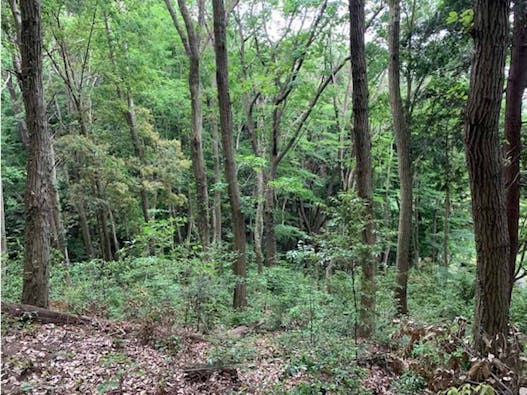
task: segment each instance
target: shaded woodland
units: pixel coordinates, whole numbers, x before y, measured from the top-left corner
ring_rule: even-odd
[[[61,393],[166,393],[527,394],[527,258],[527,133],[525,112],[527,77],[527,0],[458,0],[348,0],[207,1],[203,0],[10,0],[2,3],[2,131],[1,135],[2,385],[10,393],[57,391]]]

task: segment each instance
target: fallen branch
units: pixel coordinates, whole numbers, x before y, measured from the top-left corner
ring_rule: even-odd
[[[64,313],[29,305],[23,304],[5,302],[1,301],[1,310],[3,314],[7,314],[15,318],[22,320],[35,321],[44,324],[52,323],[53,324],[59,324],[82,325],[91,324],[92,320],[87,317]]]

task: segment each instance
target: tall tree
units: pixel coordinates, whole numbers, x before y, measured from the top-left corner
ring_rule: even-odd
[[[516,261],[519,246],[518,239],[520,184],[521,127],[522,121],[522,97],[527,84],[527,0],[516,0],[514,6],[514,25],[510,66],[506,94],[505,119],[505,155],[507,162],[504,171],[504,179],[506,191],[507,222],[510,241],[509,276],[509,299],[511,294],[514,282]]]
[[[236,279],[233,301],[234,308],[239,309],[245,307],[247,303],[246,276],[246,245],[245,220],[241,208],[240,194],[234,157],[233,125],[228,74],[228,62],[226,38],[226,18],[223,0],[213,0],[213,9],[216,64],[216,75],[220,115],[221,135],[224,158],[225,176],[227,182],[232,218],[232,229],[234,236],[234,246],[237,256],[233,266],[233,271]]]
[[[408,313],[407,302],[407,288],[410,253],[412,206],[412,178],[410,162],[410,133],[407,124],[400,91],[400,5],[399,0],[390,0],[389,62],[388,70],[390,106],[392,114],[397,149],[400,185],[400,204],[396,263],[397,269],[395,296],[398,315]]]
[[[47,307],[49,302],[50,238],[52,230],[54,185],[52,177],[54,164],[52,160],[52,142],[48,127],[42,80],[42,42],[40,2],[36,0],[22,0],[20,4],[21,20],[21,80],[30,146],[28,158],[25,203],[26,222],[25,227],[25,247],[22,303],[43,307]]]
[[[475,0],[474,5],[474,25],[473,29],[474,45],[469,95],[465,116],[465,148],[470,182],[477,260],[476,301],[473,335],[476,348],[481,352],[487,351],[489,342],[493,342],[490,350],[495,351],[502,345],[507,333],[509,306],[508,292],[509,286],[509,260],[510,246],[508,230],[502,169],[499,128],[499,120],[504,78],[504,70],[508,33],[508,18],[509,2],[505,0]]]
[[[361,320],[360,335],[366,337],[371,335],[374,327],[375,295],[375,276],[376,262],[372,251],[375,241],[373,214],[373,197],[371,151],[371,140],[369,132],[368,107],[368,86],[364,37],[365,27],[364,0],[350,0],[349,4],[350,20],[350,47],[353,89],[352,93],[353,101],[353,127],[354,147],[356,162],[356,175],[357,179],[356,186],[357,194],[364,202],[366,215],[364,228],[362,234],[362,241],[368,248],[364,248],[361,262],[363,275],[361,287],[361,307],[360,312]]]
[[[205,0],[198,0],[198,19],[197,24],[193,21],[185,0],[178,0],[178,5],[185,27],[184,31],[170,0],[165,0],[166,5],[179,36],[182,42],[189,61],[189,68],[188,81],[191,100],[191,121],[192,133],[190,146],[193,172],[195,177],[197,201],[197,222],[199,235],[201,243],[205,249],[209,244],[209,223],[208,192],[206,172],[206,164],[204,159],[202,143],[202,103],[200,69],[202,47],[202,41],[206,44],[209,40],[202,40],[205,28]]]

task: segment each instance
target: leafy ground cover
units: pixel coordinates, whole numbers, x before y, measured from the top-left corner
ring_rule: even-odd
[[[524,381],[496,357],[481,359],[471,357],[469,349],[463,345],[466,322],[462,320],[451,325],[422,325],[407,321],[393,324],[398,328],[392,335],[390,342],[385,344],[378,342],[354,344],[354,339],[342,337],[331,342],[329,338],[312,343],[303,331],[270,331],[244,326],[205,335],[180,327],[153,327],[146,323],[114,322],[94,319],[89,325],[56,325],[17,321],[4,317],[2,343],[2,386],[4,393],[15,394],[87,394],[289,394],[358,394],[507,393],[507,383],[525,385]]]

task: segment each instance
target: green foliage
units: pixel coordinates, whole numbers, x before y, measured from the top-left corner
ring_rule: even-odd
[[[398,378],[396,380],[394,384],[392,384],[395,394],[400,395],[410,395],[414,394],[419,393],[426,387],[426,383],[422,377],[414,374],[410,372],[406,372]]]
[[[483,384],[465,384],[461,386],[457,387],[453,387],[440,393],[443,395],[474,395],[472,394],[481,395],[492,395],[496,394],[496,393],[493,387],[487,384],[481,383]]]

